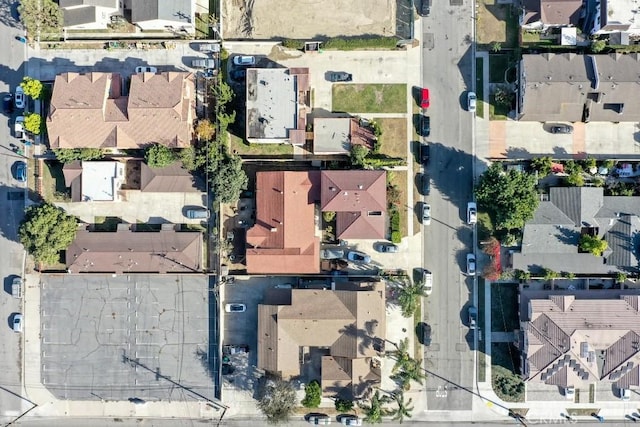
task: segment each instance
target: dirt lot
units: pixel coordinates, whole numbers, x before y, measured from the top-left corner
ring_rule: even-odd
[[[242,39],[246,38],[261,39],[287,38],[292,39],[312,39],[317,36],[351,36],[367,34],[391,36],[395,31],[395,21],[396,3],[392,0],[289,0],[266,1],[246,0],[223,0],[223,32],[225,39]]]
[[[490,45],[495,42],[500,43],[502,48],[509,47],[513,47],[517,42],[517,16],[511,14],[511,10],[509,5],[498,5],[495,0],[485,0],[477,3],[478,7],[477,32],[477,42],[482,45]]]

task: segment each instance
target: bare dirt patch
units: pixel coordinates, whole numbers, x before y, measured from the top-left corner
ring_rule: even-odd
[[[508,7],[496,4],[495,0],[486,0],[478,2],[477,36],[479,44],[484,44],[488,45],[495,42],[504,43],[507,41],[507,29],[506,20],[508,13]]]
[[[223,0],[223,34],[226,39],[242,39],[246,38],[261,39],[287,38],[292,39],[312,39],[318,36],[334,37],[339,36],[374,35],[392,36],[395,32],[396,1],[390,0],[289,0],[267,1],[243,0]]]

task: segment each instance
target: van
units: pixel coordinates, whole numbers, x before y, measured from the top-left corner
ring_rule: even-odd
[[[13,279],[12,284],[12,297],[18,299],[22,297],[22,279],[19,277],[17,277]]]

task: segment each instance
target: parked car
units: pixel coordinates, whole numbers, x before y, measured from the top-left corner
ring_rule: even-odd
[[[154,73],[154,75],[158,71],[156,67],[144,66],[139,66],[135,68],[135,72],[138,73]]]
[[[430,146],[427,144],[422,143],[421,145],[420,143],[420,155],[421,163],[425,166],[427,165],[429,160],[430,154]]]
[[[328,72],[327,75],[327,80],[331,82],[347,82],[352,81],[352,74],[345,72]]]
[[[307,421],[311,424],[318,425],[327,425],[331,424],[331,419],[328,415],[324,414],[313,414],[307,417]]]
[[[205,53],[215,53],[220,52],[221,48],[220,44],[216,43],[204,43],[198,45],[199,51]]]
[[[421,109],[425,109],[429,108],[430,104],[430,93],[428,88],[422,88],[421,90],[420,105]]]
[[[137,405],[141,405],[146,403],[147,402],[143,399],[136,397],[132,397],[128,398],[128,400],[129,402]]]
[[[619,389],[619,395],[621,400],[625,401],[629,401],[630,399],[630,389]]]
[[[212,59],[199,58],[197,59],[192,60],[192,67],[195,68],[215,69],[215,61],[216,60]]]
[[[567,400],[574,400],[575,396],[575,387],[571,386],[564,388],[564,395]]]
[[[8,93],[10,94],[6,94],[3,98],[3,109],[5,113],[10,114],[13,112],[14,108],[14,99],[13,94]]]
[[[425,269],[423,269],[423,281],[425,285],[425,295],[429,296],[432,292],[433,288],[433,274],[429,271]]]
[[[477,206],[475,202],[468,202],[467,207],[467,224],[471,225],[477,223]]]
[[[425,346],[430,346],[432,339],[431,334],[432,336],[432,327],[429,325],[423,322],[422,327],[422,344]]]
[[[246,305],[242,303],[229,303],[225,305],[225,312],[229,313],[240,312],[245,312],[246,310]]]
[[[476,274],[476,258],[474,254],[472,253],[468,253],[466,257],[466,271],[468,275],[473,276]]]
[[[421,118],[421,123],[420,130],[421,136],[426,137],[430,136],[430,117],[428,116],[422,115]]]
[[[17,86],[15,92],[15,97],[14,99],[16,108],[20,109],[24,109],[25,105],[25,97],[24,92],[21,86]]]
[[[475,112],[476,110],[477,95],[473,92],[468,92],[467,95],[467,108],[469,112]]]
[[[193,207],[195,208],[190,208],[186,210],[186,217],[190,219],[208,219],[210,215],[210,214],[209,210],[203,207]]]
[[[348,261],[356,262],[365,264],[369,264],[371,261],[371,257],[368,255],[362,252],[358,251],[348,251],[347,256]]]
[[[15,277],[12,281],[12,297],[18,299],[22,297],[22,278],[18,277]]]
[[[335,259],[339,259],[344,258],[344,250],[340,249],[323,249],[320,254],[322,259],[328,260]]]
[[[374,251],[375,250],[382,253],[397,253],[399,249],[398,246],[392,243],[384,242],[377,242],[373,244]]]
[[[475,329],[477,325],[477,318],[478,312],[476,307],[471,305],[468,309],[469,327],[471,329]]]
[[[276,289],[292,289],[293,287],[294,286],[290,283],[287,283],[283,284],[277,284],[273,287]]]
[[[224,345],[223,348],[223,354],[228,355],[247,353],[249,352],[249,346],[247,345]]]
[[[244,80],[246,77],[246,69],[234,69],[230,71],[230,78],[237,81]]]
[[[362,419],[361,419],[354,415],[343,415],[345,416],[341,416],[339,420],[342,425],[349,426],[362,426]]]
[[[13,331],[18,333],[22,332],[23,320],[23,315],[19,313],[14,315],[12,322],[12,327]]]
[[[24,123],[25,117],[23,116],[19,116],[15,118],[14,127],[14,134],[15,138],[20,139],[24,138]]]
[[[430,13],[430,9],[432,0],[419,0],[415,3],[420,5],[418,11],[419,15],[425,17],[429,15]]]
[[[233,64],[237,66],[251,66],[255,65],[257,59],[253,56],[235,56],[233,59]]]
[[[430,179],[428,175],[426,174],[422,174],[421,177],[421,187],[420,187],[422,194],[426,196],[430,194]]]
[[[550,127],[550,132],[553,134],[571,134],[573,131],[573,126],[566,124],[555,124]]]
[[[23,161],[18,161],[14,163],[15,173],[15,179],[21,182],[25,182],[27,179],[27,164]]]
[[[20,42],[22,43],[26,43],[27,41],[27,39],[23,36],[18,36],[20,35],[16,36],[15,35],[15,39]]]
[[[431,208],[429,204],[425,202],[422,206],[422,223],[425,225],[430,225],[431,221]]]

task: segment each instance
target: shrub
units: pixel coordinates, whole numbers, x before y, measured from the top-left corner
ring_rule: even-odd
[[[163,145],[158,144],[154,144],[149,147],[145,152],[145,160],[150,168],[161,168],[169,165],[173,163],[177,158],[176,154],[169,148]]]
[[[328,223],[332,222],[334,220],[336,216],[336,212],[334,211],[324,211],[322,215],[325,222]]]
[[[391,241],[396,244],[401,243],[402,239],[402,236],[400,231],[392,231],[391,236]]]
[[[44,87],[41,81],[32,78],[27,76],[28,77],[24,77],[22,82],[20,85],[26,95],[34,99],[38,100],[42,98],[43,92]]]
[[[320,405],[321,401],[321,388],[319,383],[314,380],[305,386],[305,396],[301,403],[304,407],[311,408],[316,408]]]
[[[329,50],[348,50],[371,49],[395,49],[398,41],[396,37],[380,37],[354,38],[331,38],[322,43],[321,48]]]
[[[503,400],[513,402],[522,401],[524,397],[524,391],[525,387],[522,379],[505,368],[497,365],[492,367],[492,382],[493,388],[497,395]]]
[[[339,399],[339,398],[335,400],[335,407],[338,412],[348,412],[352,410],[354,405],[353,401],[349,400]]]
[[[590,253],[595,256],[601,256],[603,252],[607,249],[608,245],[606,241],[602,239],[597,236],[591,236],[587,234],[580,235],[579,247],[580,251]]]
[[[621,272],[619,272],[618,274],[617,272],[616,280],[618,283],[622,283],[626,281],[627,279],[627,275]]]
[[[400,229],[400,216],[398,211],[396,210],[392,210],[391,213],[391,220],[390,218],[391,227],[392,231],[399,231]]]
[[[304,41],[300,40],[289,39],[286,39],[282,40],[282,46],[289,49],[293,49],[300,50],[304,49]]]
[[[26,131],[35,135],[39,135],[41,133],[43,124],[42,118],[39,114],[35,113],[30,113],[25,115],[24,124],[24,128]]]

